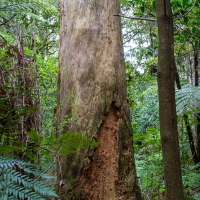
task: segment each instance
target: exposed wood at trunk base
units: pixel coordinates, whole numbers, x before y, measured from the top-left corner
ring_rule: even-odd
[[[59,193],[62,200],[68,199],[69,200],[141,200],[140,189],[136,184],[134,158],[132,151],[133,143],[131,134],[128,140],[124,140],[124,136],[127,138],[126,132],[122,132],[127,128],[124,123],[123,113],[126,117],[124,113],[123,107],[116,105],[115,100],[102,118],[102,122],[93,139],[100,143],[95,149],[82,150],[68,159],[71,163],[79,161],[77,165],[70,165],[70,170],[72,168],[70,175],[76,177],[71,180],[69,176],[62,180],[59,185]],[[85,156],[83,162],[80,162],[81,156]],[[65,162],[66,165],[69,169],[69,162]]]
[[[102,199],[108,200],[112,200],[116,199],[115,183],[118,178],[118,138],[119,122],[121,114],[119,109],[118,109],[112,104],[109,110],[110,111],[104,115],[103,121],[101,125],[97,134],[97,140],[100,144],[94,151],[93,156],[85,159],[87,164],[83,167],[80,180],[83,186],[83,189],[87,200]]]

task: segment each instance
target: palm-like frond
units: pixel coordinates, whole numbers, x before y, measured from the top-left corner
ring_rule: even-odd
[[[48,1],[32,0],[33,1],[27,0],[20,0],[16,1],[10,0],[3,0],[1,1],[0,10],[0,15],[1,17],[12,16],[17,14],[23,16],[25,15],[36,19],[40,21],[46,21],[43,15],[54,15],[58,13],[58,11],[55,7],[50,4],[52,3]]]
[[[192,111],[195,112],[199,112],[200,106],[200,87],[196,87],[191,85],[192,84],[185,84],[182,89],[177,91],[176,94],[177,113],[178,114],[182,114],[180,113]]]

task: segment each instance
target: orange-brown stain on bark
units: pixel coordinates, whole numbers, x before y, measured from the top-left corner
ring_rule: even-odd
[[[101,125],[97,134],[96,140],[101,143],[94,151],[92,157],[88,158],[89,163],[88,161],[85,165],[82,170],[81,177],[81,181],[85,195],[87,200],[101,199],[112,200],[116,199],[115,183],[118,179],[118,135],[120,116],[120,110],[114,106],[114,102],[110,108],[108,112],[104,117]]]

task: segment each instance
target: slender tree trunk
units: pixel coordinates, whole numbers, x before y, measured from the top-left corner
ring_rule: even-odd
[[[197,40],[195,44],[194,55],[194,64],[195,80],[195,85],[196,87],[199,86],[199,60],[198,58],[200,54],[199,53],[199,49],[195,49],[200,46],[200,41]],[[196,126],[196,139],[197,137],[196,141],[197,153],[198,162],[200,162],[200,113],[197,113],[196,116],[197,125]]]
[[[156,0],[156,9],[158,28],[159,41],[158,58],[158,72],[157,77],[158,81],[159,103],[159,109],[160,127],[162,148],[163,156],[164,172],[166,191],[166,200],[184,200],[182,181],[181,169],[179,149],[179,144],[177,126],[177,122],[175,102],[175,89],[174,85],[175,81],[175,64],[174,60],[173,39],[173,24],[171,8],[170,4],[170,0]]]
[[[85,131],[88,137],[100,143],[98,147],[94,149],[82,149],[73,155],[60,157],[58,161],[58,170],[59,190],[60,196],[64,199],[112,200],[116,199],[128,200],[132,199],[141,200],[141,194],[137,182],[133,150],[132,134],[129,107],[127,100],[125,72],[125,68],[122,47],[122,40],[120,19],[112,15],[120,13],[119,1],[109,0],[61,0],[61,24],[60,43],[59,62],[58,95],[57,124],[58,129],[62,126],[63,130],[60,129],[60,134],[72,130],[76,133]]]

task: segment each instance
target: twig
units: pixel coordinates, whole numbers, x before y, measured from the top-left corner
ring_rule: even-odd
[[[186,13],[182,15],[182,13],[180,17],[176,17],[178,18],[174,20],[174,22],[178,20],[179,19],[183,18],[192,11],[196,4],[196,0],[193,5],[191,7]]]
[[[4,25],[14,18],[17,14],[14,14],[13,16],[4,22],[0,24],[0,26],[3,26]]]
[[[156,19],[145,18],[141,17],[142,18],[138,17],[131,17],[123,15],[118,14],[114,14],[114,16],[118,16],[124,18],[135,20],[141,20],[148,21],[152,21],[156,22]]]
[[[184,29],[180,27],[176,24],[175,25],[176,27],[185,32],[189,33],[189,34],[197,37],[200,38],[200,35],[199,35],[192,33],[191,32]]]

